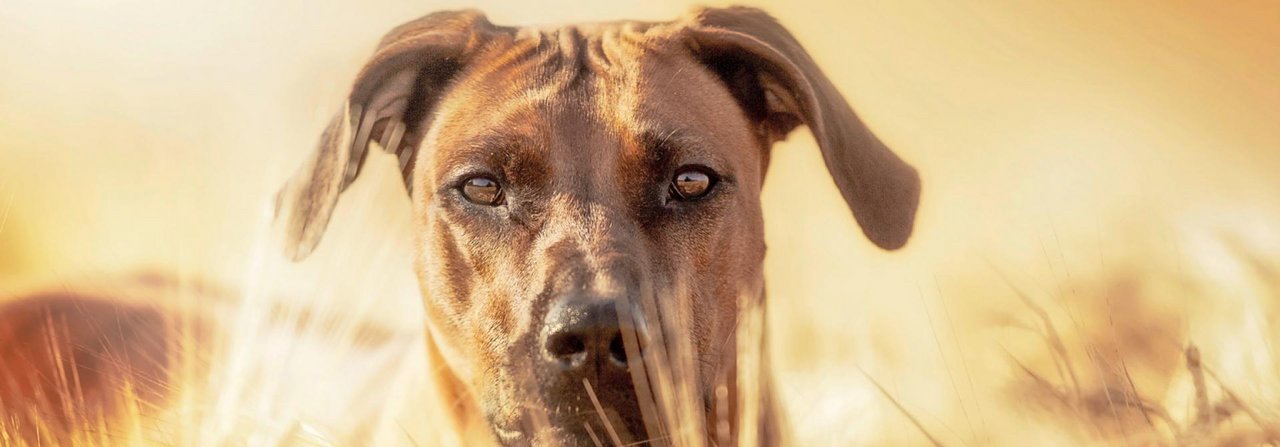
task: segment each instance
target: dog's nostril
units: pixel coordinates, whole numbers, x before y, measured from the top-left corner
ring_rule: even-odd
[[[574,333],[563,332],[550,336],[547,341],[547,352],[556,360],[566,367],[572,368],[580,366],[585,362],[587,355],[587,347],[582,337]]]
[[[617,364],[625,367],[627,364],[627,355],[621,333],[613,335],[609,345],[609,350],[610,360]]]

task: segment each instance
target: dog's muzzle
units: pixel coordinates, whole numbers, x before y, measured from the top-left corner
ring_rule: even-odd
[[[558,300],[545,316],[541,337],[540,374],[536,378],[548,407],[551,424],[574,434],[575,439],[589,440],[592,434],[603,440],[610,431],[625,439],[644,440],[645,432],[633,379],[632,368],[644,368],[638,356],[646,336],[642,317],[628,309],[629,303],[606,299],[567,298]]]

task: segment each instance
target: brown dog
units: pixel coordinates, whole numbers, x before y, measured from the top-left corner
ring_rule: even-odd
[[[760,193],[772,145],[802,123],[812,129],[831,175],[866,235],[882,249],[899,249],[911,235],[920,189],[918,174],[874,137],[785,27],[758,9],[700,9],[680,20],[662,23],[625,22],[549,28],[517,28],[492,25],[477,11],[435,13],[389,32],[356,80],[346,105],[325,131],[314,158],[285,186],[277,200],[292,259],[305,258],[318,243],[341,192],[356,178],[371,141],[398,156],[416,219],[417,274],[428,312],[429,343],[443,389],[455,404],[459,425],[483,420],[505,444],[676,441],[690,429],[672,418],[666,393],[683,394],[710,425],[695,430],[724,445],[753,437],[772,444],[780,435],[764,378],[755,386],[737,376],[741,343],[734,337],[744,311],[762,300],[764,244]],[[742,407],[748,393],[765,406],[753,416]]]
[[[0,297],[0,446],[97,444],[107,438],[124,438],[129,431],[129,418],[148,418],[176,391],[174,377],[196,366],[181,363],[187,345],[211,339],[212,328],[201,314],[182,312],[167,305],[176,286],[167,275],[147,273],[102,281],[78,281],[74,286],[67,283],[16,298]],[[212,298],[221,294],[213,287],[189,286],[188,293]]]

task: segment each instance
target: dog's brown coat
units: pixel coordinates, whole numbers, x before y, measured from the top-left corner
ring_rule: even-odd
[[[911,233],[920,186],[917,174],[870,133],[798,42],[772,18],[754,8],[701,9],[680,20],[663,23],[626,22],[541,29],[493,26],[477,11],[436,13],[389,32],[357,79],[345,107],[325,132],[314,158],[283,190],[277,200],[291,258],[304,258],[317,244],[342,189],[355,179],[371,141],[398,155],[415,208],[417,271],[427,310],[431,354],[440,362],[440,382],[456,406],[459,425],[473,423],[482,415],[501,433],[517,430],[532,407],[549,412],[554,423],[562,412],[580,411],[581,401],[527,389],[540,354],[539,326],[551,303],[570,295],[625,302],[657,300],[666,312],[656,324],[664,337],[688,344],[697,360],[696,384],[709,403],[714,381],[734,372],[734,336],[743,296],[762,298],[763,225],[759,197],[771,145],[802,123],[811,127],[831,174],[868,238],[886,250],[903,246]],[[676,167],[691,164],[711,167],[723,177],[710,196],[697,202],[666,202],[666,185]],[[477,171],[492,174],[503,184],[507,202],[492,209],[469,203],[457,193],[460,180]],[[551,440],[577,427],[563,428],[537,439]]]

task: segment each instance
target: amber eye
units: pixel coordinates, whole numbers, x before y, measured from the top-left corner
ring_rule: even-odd
[[[704,167],[696,167],[690,166],[680,168],[672,179],[671,184],[671,190],[674,198],[687,201],[694,200],[704,197],[711,191],[717,180],[713,172]]]
[[[464,197],[469,201],[476,204],[490,206],[495,206],[501,203],[502,199],[502,190],[499,184],[494,178],[482,175],[466,179],[461,186],[461,191]]]

